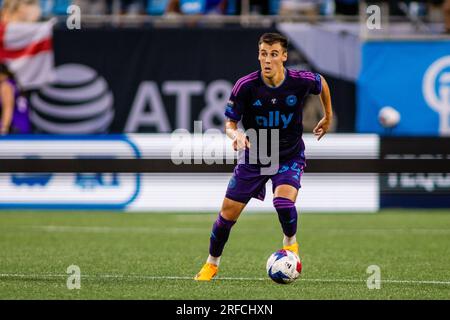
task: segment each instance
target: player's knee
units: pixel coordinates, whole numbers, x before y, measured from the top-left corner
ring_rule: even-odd
[[[281,185],[275,188],[274,193],[274,199],[279,198],[283,198],[288,199],[294,202],[295,202],[298,193],[298,189],[290,185],[284,184],[285,185]]]
[[[221,212],[221,216],[228,220],[235,221],[238,219],[240,214],[245,206],[245,204],[242,204],[238,202],[227,199],[225,199],[222,206]]]

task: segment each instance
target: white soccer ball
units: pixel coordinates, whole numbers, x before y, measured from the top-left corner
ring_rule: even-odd
[[[378,119],[381,125],[386,128],[391,128],[396,126],[399,122],[401,118],[400,114],[397,110],[392,107],[388,106],[381,108],[378,115]]]
[[[283,250],[283,249],[275,252],[271,255],[267,261],[266,267],[267,273],[270,278],[277,283],[283,284],[287,284],[292,282],[298,278],[301,274],[302,266],[301,262],[298,256],[294,253],[288,250]]]

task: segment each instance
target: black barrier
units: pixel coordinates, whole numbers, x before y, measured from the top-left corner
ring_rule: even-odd
[[[257,51],[258,38],[264,33],[275,29],[230,27],[222,28],[84,28],[78,31],[58,27],[54,33],[54,50],[59,79],[47,89],[31,93],[32,120],[36,133],[92,133],[171,132],[179,127],[193,130],[193,122],[200,119],[203,123],[203,131],[212,127],[223,129],[224,110],[233,85],[241,77],[258,69]],[[337,132],[354,132],[355,95],[354,84],[345,83],[339,79],[329,78],[337,120]],[[81,110],[77,118],[73,116],[77,109]]]
[[[208,173],[231,172],[236,164],[234,163],[227,164],[224,159],[223,164],[175,164],[169,159],[0,159],[0,172],[22,172],[26,173],[47,172],[112,172],[127,173],[148,172],[193,173]],[[406,172],[411,173],[437,173],[450,172],[450,159],[312,159],[307,161],[307,166],[304,172],[319,173],[402,173]]]
[[[401,173],[393,171],[386,175],[380,175],[380,207],[433,207],[438,208],[443,207],[450,208],[450,164],[447,163],[447,167],[440,171],[429,171],[429,165],[424,163],[413,170],[402,170]],[[396,159],[400,161],[417,161],[426,159],[430,161],[450,158],[450,138],[418,137],[399,138],[387,137],[382,137],[380,143],[380,157],[382,160],[389,159]]]
[[[113,96],[114,117],[108,129],[110,133],[135,132],[171,132],[179,127],[193,130],[193,120],[203,120],[203,130],[213,127],[223,128],[224,112],[229,92],[237,79],[259,68],[257,57],[257,43],[261,34],[273,29],[255,28],[189,28],[185,29],[173,28],[109,28],[84,29],[76,33],[64,28],[55,30],[55,61],[59,68],[64,65],[75,64],[88,67],[97,72],[97,76],[104,79]],[[36,110],[39,116],[48,121],[56,123],[66,122],[69,127],[78,125],[76,121],[70,122]],[[97,124],[101,128],[101,117],[97,117]],[[41,92],[39,97],[49,100]]]

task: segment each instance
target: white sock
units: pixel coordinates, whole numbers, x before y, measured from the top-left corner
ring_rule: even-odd
[[[295,244],[297,242],[296,235],[291,236],[293,237],[288,237],[285,235],[284,234],[283,242],[283,246],[289,246]]]
[[[214,257],[210,255],[209,254],[207,261],[207,263],[209,263],[213,264],[217,266],[219,266],[220,260],[221,257]]]

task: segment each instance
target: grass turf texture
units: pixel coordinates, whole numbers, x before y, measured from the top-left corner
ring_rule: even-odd
[[[175,214],[150,214],[99,212],[0,212],[0,299],[287,299],[450,299],[450,215],[448,211],[392,211],[375,214],[300,214],[299,237],[303,269],[302,278],[289,285],[278,285],[267,278],[265,271],[265,263],[270,254],[281,247],[281,228],[275,214],[243,214],[233,230],[223,256],[218,279],[208,283],[195,282],[191,279],[205,261],[208,250],[210,229],[216,215]],[[66,268],[73,263],[81,268],[81,290],[68,290]],[[381,268],[381,290],[369,290],[366,285],[368,266],[375,264]],[[447,283],[427,283],[419,281],[443,281]],[[393,280],[404,280],[413,282],[388,282]]]

